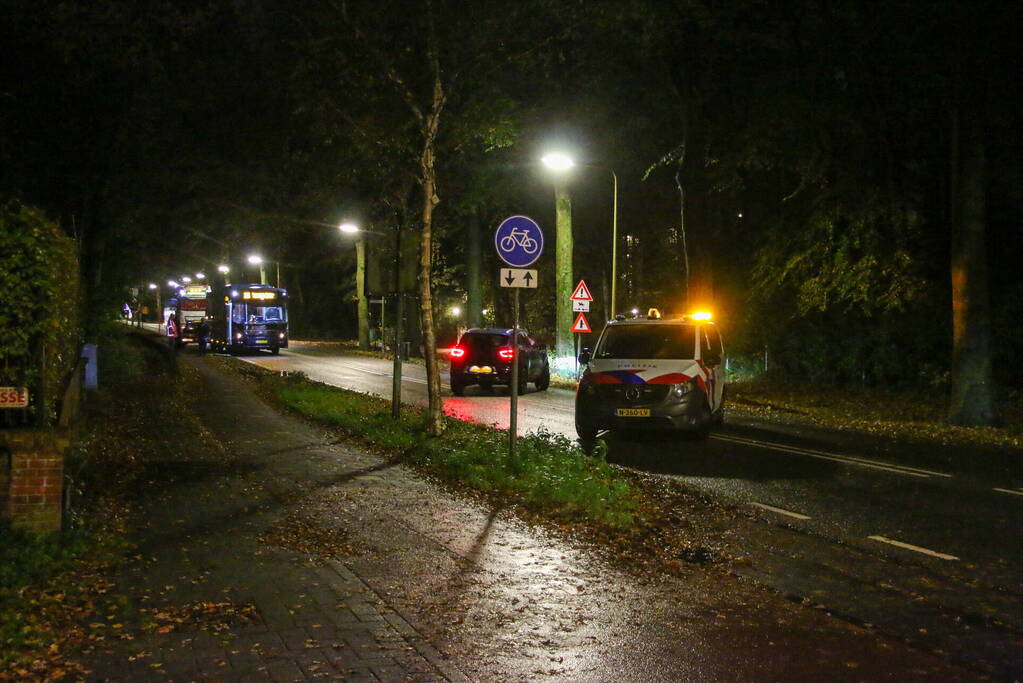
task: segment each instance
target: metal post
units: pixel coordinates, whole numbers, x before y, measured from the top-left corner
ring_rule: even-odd
[[[617,177],[614,170],[610,170],[613,180],[613,237],[612,260],[611,310],[609,319],[613,319],[616,314],[616,296],[617,274],[617,248],[618,244],[617,231],[618,199],[618,184]]]
[[[397,298],[393,339],[393,352],[394,356],[392,374],[392,403],[391,412],[392,418],[396,419],[400,418],[402,370],[402,345],[404,308],[403,301],[403,295],[401,291],[401,229],[400,225],[395,225],[395,257],[394,280],[394,291]]]
[[[513,298],[513,313],[512,366],[509,434],[509,459],[513,461],[516,457],[518,388],[519,366],[519,349],[518,338],[519,316],[519,288],[515,288]]]

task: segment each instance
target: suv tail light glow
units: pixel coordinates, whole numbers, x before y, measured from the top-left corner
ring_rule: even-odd
[[[463,358],[466,354],[466,349],[460,346],[455,346],[450,349],[449,356],[454,359],[459,359]]]
[[[514,353],[513,348],[509,346],[505,347],[502,347],[497,350],[497,354],[500,359],[505,360],[512,360]]]

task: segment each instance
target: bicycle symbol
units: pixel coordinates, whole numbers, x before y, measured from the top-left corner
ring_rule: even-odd
[[[521,247],[526,254],[534,254],[540,246],[535,239],[531,238],[526,230],[513,228],[510,233],[502,238],[499,243],[500,251],[509,252],[513,250],[517,247]]]

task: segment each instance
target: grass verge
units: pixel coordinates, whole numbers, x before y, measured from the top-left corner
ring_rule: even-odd
[[[398,455],[442,479],[472,488],[486,495],[503,497],[554,516],[570,520],[584,518],[613,527],[625,528],[634,525],[639,507],[637,495],[627,479],[602,459],[585,457],[577,445],[563,436],[543,432],[520,438],[516,459],[508,459],[506,433],[490,427],[448,418],[446,432],[438,439],[425,436],[423,410],[405,406],[399,420],[391,418],[389,401],[313,382],[293,375],[285,377],[260,372],[255,374],[263,391],[279,403],[338,431],[349,438],[391,454]]]

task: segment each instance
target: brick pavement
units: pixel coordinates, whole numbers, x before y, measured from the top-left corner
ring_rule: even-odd
[[[341,562],[274,545],[259,537],[299,509],[310,494],[391,467],[382,457],[352,452],[302,422],[279,416],[252,396],[248,386],[203,368],[203,417],[215,435],[227,443],[226,453],[199,449],[151,468],[157,477],[166,472],[173,483],[161,487],[140,512],[150,525],[140,536],[139,561],[127,569],[121,586],[146,612],[127,616],[122,632],[138,634],[131,640],[120,641],[111,651],[94,653],[89,662],[95,680],[235,680],[463,681],[467,678],[363,580]],[[162,624],[175,617],[182,605],[211,606],[207,615],[175,624],[168,634],[141,627],[146,618]]]

